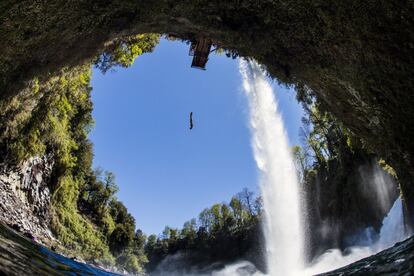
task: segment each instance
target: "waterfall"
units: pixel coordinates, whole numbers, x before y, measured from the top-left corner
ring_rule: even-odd
[[[377,162],[375,159],[374,162],[360,166],[358,170],[361,178],[359,188],[363,196],[367,199],[370,204],[375,204],[375,207],[379,209],[385,215],[391,208],[393,203],[398,196],[397,185],[394,180],[392,176],[387,173]]]
[[[256,62],[251,60],[241,60],[239,68],[243,79],[243,87],[248,100],[249,108],[252,146],[256,163],[260,173],[260,187],[263,200],[264,214],[263,228],[265,237],[268,274],[272,276],[277,275],[292,275],[299,274],[303,266],[303,239],[301,214],[300,209],[299,184],[289,144],[281,116],[279,112],[273,90],[264,73]]]
[[[378,251],[385,249],[394,245],[395,243],[407,238],[407,235],[404,228],[403,207],[401,197],[399,197],[394,203],[391,209],[386,217],[384,218],[382,227],[381,227],[379,240],[377,244],[378,248]]]
[[[406,238],[404,231],[401,197],[396,200],[388,214],[384,219],[378,240],[367,246],[355,246],[347,249],[346,256],[338,249],[329,250],[323,254],[312,264],[305,268],[303,255],[304,249],[304,238],[300,208],[299,184],[282,118],[279,112],[273,89],[267,80],[265,74],[258,64],[251,60],[241,60],[239,67],[243,82],[243,87],[248,100],[251,135],[251,142],[256,163],[260,173],[260,185],[264,208],[263,230],[264,234],[268,275],[309,275],[329,271],[343,266],[383,250]],[[391,205],[388,191],[385,186],[387,180],[375,170],[367,179],[372,185],[368,189],[379,197],[379,208],[386,208]]]
[[[329,250],[320,256],[318,258],[311,266],[306,269],[305,274],[311,275],[330,271],[344,266],[379,252],[394,245],[394,244],[408,237],[407,236],[404,230],[403,217],[403,211],[401,198],[399,197],[394,203],[387,216],[383,219],[383,223],[380,232],[379,240],[368,246],[355,246],[347,249],[348,254],[344,255],[339,249],[333,249]]]
[[[286,275],[313,275],[336,269],[376,253],[405,238],[403,224],[402,204],[400,197],[396,200],[388,214],[384,219],[379,238],[374,241],[371,236],[373,229],[366,229],[363,233],[363,237],[369,237],[370,242],[366,242],[367,246],[354,246],[346,249],[346,254],[338,249],[328,250],[313,262],[305,267],[304,258],[304,239],[303,222],[300,210],[299,183],[285,130],[272,87],[267,80],[265,74],[258,64],[251,60],[241,60],[239,68],[243,81],[243,87],[248,101],[251,136],[251,142],[256,163],[260,173],[260,185],[263,202],[263,229],[265,240],[267,271],[266,276]],[[215,270],[210,273],[202,272],[195,268],[186,274],[181,271],[166,270],[162,267],[163,263],[168,267],[171,260],[176,267],[178,254],[163,260],[157,275],[211,276],[265,276],[255,268],[252,263],[243,260],[230,264],[225,264],[223,269]],[[379,198],[379,208],[385,208],[392,205],[387,182],[391,179],[386,179],[382,171],[375,169],[370,173],[365,173],[363,179],[367,183],[366,191]]]

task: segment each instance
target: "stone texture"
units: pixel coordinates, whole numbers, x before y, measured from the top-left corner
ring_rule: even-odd
[[[398,243],[393,247],[349,265],[334,271],[319,275],[329,276],[342,275],[340,276],[351,275],[401,275],[408,276],[414,274],[414,236],[402,242]]]
[[[364,153],[352,152],[343,152],[341,162],[336,159],[329,160],[326,166],[320,166],[315,174],[310,174],[305,186],[307,222],[307,230],[309,234],[308,245],[308,258],[312,259],[330,248],[338,248],[343,249],[354,244],[365,245],[359,240],[369,228],[369,234],[375,235],[379,233],[384,218],[388,213],[399,194],[395,180],[378,165],[376,159]]]
[[[15,167],[10,167],[6,165],[0,165],[0,221],[9,225],[21,232],[31,234],[37,241],[47,244],[54,238],[49,230],[50,214],[50,199],[51,195],[49,187],[49,182],[52,171],[53,163],[46,157],[33,157],[25,161],[21,164]]]
[[[173,34],[180,39],[193,39],[198,36],[206,36],[218,42],[223,48],[235,50],[242,56],[252,57],[265,66],[272,77],[286,83],[296,85],[300,90],[312,90],[325,109],[331,112],[383,159],[396,170],[404,200],[407,224],[414,225],[414,144],[411,139],[414,135],[414,99],[413,95],[414,81],[414,19],[414,1],[408,1],[325,1],[189,1],[168,0],[162,1],[71,1],[70,6],[66,0],[32,2],[7,0],[0,11],[3,24],[0,24],[0,70],[0,98],[16,95],[35,77],[41,81],[46,80],[63,68],[91,62],[110,40],[126,35],[151,32]]]

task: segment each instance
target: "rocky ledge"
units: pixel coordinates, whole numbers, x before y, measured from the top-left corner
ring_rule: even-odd
[[[37,241],[44,244],[49,244],[54,239],[49,229],[50,217],[50,195],[49,181],[51,176],[53,163],[46,157],[34,157],[29,159],[17,166],[12,167],[0,164],[0,221],[10,226],[16,230]]]
[[[398,243],[394,246],[375,255],[371,256],[349,265],[334,271],[319,275],[327,276],[362,275],[402,275],[406,276],[414,274],[414,235],[412,237],[402,242]]]

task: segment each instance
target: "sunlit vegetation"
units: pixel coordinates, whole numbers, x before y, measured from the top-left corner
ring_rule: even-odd
[[[349,130],[330,113],[321,110],[320,103],[308,90],[298,90],[298,98],[303,106],[305,114],[302,120],[303,126],[299,132],[302,139],[302,146],[293,146],[293,155],[295,159],[297,169],[306,197],[306,210],[310,232],[308,243],[308,248],[311,257],[329,248],[336,247],[344,249],[347,245],[346,238],[357,234],[364,229],[371,227],[378,231],[387,212],[378,208],[378,199],[374,197],[368,197],[361,192],[364,186],[369,184],[365,183],[362,174],[368,168],[371,174],[373,167],[383,168],[383,173],[389,175],[390,186],[388,191],[391,203],[398,196],[397,187],[397,178],[393,168],[380,159],[374,152],[371,145],[365,143]],[[317,230],[322,224],[336,227],[341,230],[322,234]],[[371,193],[375,193],[374,188]],[[375,177],[372,173],[371,178]]]
[[[379,211],[376,205],[363,197],[358,190],[362,180],[359,174],[360,166],[373,165],[379,159],[367,147],[329,113],[320,111],[318,103],[311,95],[298,94],[305,111],[302,121],[303,125],[300,131],[303,146],[294,146],[292,150],[302,188],[306,195],[305,199],[311,234],[308,241],[309,259],[329,248],[336,247],[342,248],[346,238],[368,227],[372,227],[378,230],[386,213]],[[261,247],[261,235],[262,206],[260,197],[255,197],[246,189],[232,198],[229,203],[219,203],[203,210],[196,219],[188,220],[181,229],[166,227],[162,234],[149,236],[144,249],[150,262],[146,265],[147,271],[177,272],[186,273],[195,268],[202,269],[212,264],[230,263],[241,259],[250,261],[264,272],[263,257]],[[323,223],[340,226],[343,230],[339,237],[335,231],[320,236],[319,228]],[[386,172],[393,172],[391,167],[380,161]]]
[[[81,256],[87,260],[117,266],[133,273],[140,273],[146,268],[150,272],[168,257],[180,253],[187,267],[230,262],[242,258],[252,261],[258,268],[263,268],[260,225],[261,209],[260,198],[253,197],[252,193],[245,190],[233,197],[229,203],[216,204],[202,211],[197,220],[193,219],[185,223],[182,229],[166,228],[161,236],[152,235],[147,238],[140,230],[136,230],[135,220],[124,205],[116,199],[117,188],[114,173],[92,168],[93,146],[87,136],[93,125],[90,79],[93,65],[104,72],[117,67],[128,67],[143,53],[152,51],[159,40],[159,35],[149,34],[117,39],[108,44],[102,54],[85,65],[63,69],[47,81],[32,80],[29,86],[16,96],[1,101],[0,117],[1,121],[0,146],[2,163],[17,164],[32,156],[48,156],[53,165],[51,210],[52,214],[51,228],[62,245],[61,249],[69,254]],[[304,147],[295,146],[294,152],[302,182],[311,189],[317,178],[324,176],[336,183],[346,183],[346,169],[350,162],[365,162],[373,156],[359,140],[330,114],[321,110],[320,104],[308,90],[299,90],[298,98],[303,104],[306,115],[303,120],[304,125],[301,133]],[[224,52],[228,57],[238,57],[235,51],[217,49],[218,53]],[[381,160],[384,168],[391,172],[392,168]],[[335,172],[335,178],[329,178]]]
[[[51,212],[52,213],[51,228],[62,245],[62,250],[90,261],[98,260],[108,265],[115,265],[135,273],[142,272],[143,265],[147,260],[143,252],[143,234],[136,230],[135,220],[128,212],[125,206],[115,196],[118,190],[113,173],[92,169],[93,149],[92,143],[88,139],[88,134],[93,126],[90,79],[92,71],[90,67],[95,66],[105,71],[116,66],[129,67],[139,55],[153,50],[159,39],[159,35],[148,34],[115,40],[93,63],[71,68],[65,68],[46,82],[32,81],[30,86],[17,96],[1,101],[0,116],[1,124],[0,142],[1,158],[0,163],[17,164],[33,156],[47,156],[53,164]]]
[[[160,35],[156,34],[139,34],[137,35],[124,37],[116,39],[107,44],[102,54],[100,54],[94,62],[97,68],[98,68],[103,72],[105,72],[114,67],[114,66],[127,67],[131,66],[136,58],[142,54],[146,52],[151,52],[159,41]]]
[[[413,113],[414,99],[409,92],[413,90],[413,18],[413,2],[387,1],[270,1],[233,0],[217,2],[199,0],[190,2],[170,0],[160,1],[70,1],[57,0],[29,3],[9,0],[2,2],[0,13],[0,50],[0,98],[18,94],[35,78],[39,80],[40,85],[65,67],[88,63],[107,47],[118,47],[118,39],[128,35],[151,32],[162,33],[171,33],[182,39],[192,39],[198,36],[208,36],[230,52],[245,57],[252,57],[265,66],[272,78],[299,88],[306,87],[313,90],[320,102],[320,111],[329,111],[395,169],[398,176],[408,212],[412,219],[414,212],[414,144],[410,142],[414,134]],[[127,64],[138,51],[131,47],[127,56],[119,64]]]
[[[164,273],[168,273],[169,269],[179,273],[183,273],[193,267],[199,267],[208,266],[215,263],[226,264],[241,259],[249,260],[257,265],[257,267],[263,268],[263,260],[261,247],[261,234],[260,225],[262,209],[261,197],[255,197],[251,191],[246,189],[232,197],[229,203],[219,203],[212,206],[201,211],[197,219],[192,219],[184,223],[183,227],[180,229],[173,228],[166,226],[162,234],[158,236],[154,235],[150,235],[145,246],[145,251],[148,257],[149,261],[146,267],[149,272],[157,268],[164,259],[179,254],[179,257],[174,259],[175,264],[160,268]]]
[[[297,146],[293,147],[293,153],[301,179],[306,182],[306,178],[314,175],[316,171],[324,168],[328,171],[333,161],[340,165],[345,166],[347,162],[354,162],[361,159],[368,160],[374,158],[378,158],[370,146],[359,139],[353,132],[348,129],[330,113],[322,110],[320,101],[317,101],[311,91],[305,89],[303,90],[298,90],[297,97],[302,106],[305,113],[302,119],[302,126],[299,132],[302,140],[302,146]],[[384,167],[388,166],[388,171],[392,172],[392,168],[383,161]]]
[[[92,126],[90,91],[91,65],[105,72],[115,67],[128,67],[143,53],[152,51],[160,36],[156,34],[124,36],[128,34],[143,32],[174,32],[177,38],[187,40],[202,34],[210,36],[221,45],[217,53],[224,52],[228,57],[249,56],[264,64],[271,77],[296,88],[307,112],[302,133],[305,145],[295,147],[294,152],[302,182],[310,191],[317,185],[325,185],[326,191],[321,197],[324,216],[347,221],[343,214],[360,214],[358,221],[376,225],[380,216],[370,209],[354,210],[346,204],[358,200],[358,192],[354,190],[355,178],[351,173],[361,164],[380,158],[379,163],[392,176],[399,179],[408,217],[414,215],[414,145],[411,141],[414,135],[412,90],[413,86],[413,4],[396,1],[193,1],[62,1],[21,1],[3,1],[0,5],[0,98],[0,164],[17,164],[34,155],[47,156],[54,165],[52,181],[52,231],[72,255],[78,255],[89,260],[100,259],[109,264],[116,263],[130,272],[140,272],[147,261],[144,248],[150,261],[146,267],[151,270],[161,259],[178,251],[206,253],[212,261],[224,257],[219,255],[234,247],[234,239],[248,240],[257,225],[258,213],[249,216],[250,211],[234,212],[237,202],[215,205],[203,211],[198,221],[191,220],[181,229],[167,228],[163,236],[150,236],[146,242],[143,233],[135,230],[135,222],[123,204],[116,199],[117,186],[113,174],[92,169],[93,148],[86,136]],[[229,254],[230,258],[246,252],[239,248]],[[192,263],[200,262],[196,253]],[[349,222],[346,229],[353,229]],[[309,207],[311,213],[315,203]]]
[[[116,197],[117,188],[114,173],[92,168],[93,146],[89,140],[88,135],[93,126],[92,111],[93,107],[90,96],[92,67],[96,67],[103,72],[121,67],[129,67],[141,54],[152,51],[159,41],[160,34],[147,34],[121,37],[110,42],[99,56],[84,65],[64,68],[54,75],[49,77],[47,81],[35,79],[18,95],[0,101],[0,118],[2,123],[0,127],[0,163],[14,164],[16,165],[33,156],[47,156],[53,166],[51,208],[51,228],[61,245],[57,247],[66,254],[78,256],[87,260],[108,265],[114,265],[133,273],[140,273],[148,261],[144,248],[146,237],[140,230],[136,230],[135,220],[124,205]],[[241,228],[237,232],[239,237],[252,227],[252,223],[246,223],[245,212],[237,215],[237,223]],[[205,236],[214,230],[205,228]],[[222,231],[215,226],[214,233]],[[214,244],[211,236],[209,243]]]

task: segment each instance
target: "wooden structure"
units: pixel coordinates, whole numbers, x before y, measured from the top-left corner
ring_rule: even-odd
[[[206,69],[205,67],[208,60],[208,56],[209,56],[212,45],[212,40],[207,38],[199,38],[194,41],[192,41],[190,48],[189,55],[194,57],[193,58],[191,66],[192,68],[196,68],[204,70]]]

